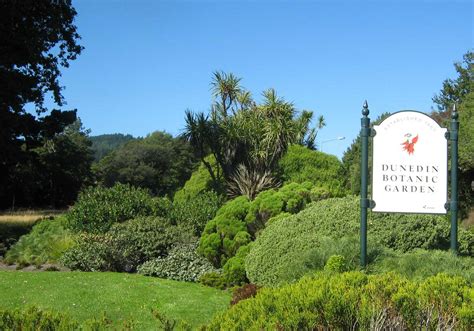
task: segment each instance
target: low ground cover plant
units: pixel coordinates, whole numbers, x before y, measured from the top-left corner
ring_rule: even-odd
[[[160,257],[146,262],[138,267],[138,273],[143,275],[176,280],[181,281],[197,282],[204,274],[211,272],[215,272],[216,270],[208,260],[196,253],[198,242],[178,244],[171,249],[166,257]]]
[[[360,329],[364,330],[399,329],[415,330],[420,328],[433,329],[450,329],[469,330],[474,320],[474,301],[472,285],[463,278],[439,274],[420,281],[411,281],[395,273],[388,273],[376,275],[369,275],[359,272],[338,273],[330,272],[320,273],[310,277],[305,277],[297,283],[276,288],[262,288],[255,297],[241,301],[216,317],[205,329],[210,330],[248,330],[279,329],[283,330],[320,329]]]

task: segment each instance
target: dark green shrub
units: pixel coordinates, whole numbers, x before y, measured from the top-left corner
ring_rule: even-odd
[[[323,248],[331,244],[322,244],[322,238],[328,237],[333,239],[358,236],[360,218],[359,199],[355,197],[345,197],[347,198],[329,199],[315,202],[299,213],[269,224],[252,245],[251,250],[245,261],[247,274],[251,282],[261,285],[269,285],[273,286],[283,282],[296,280],[306,273],[322,268],[326,262],[317,256],[322,256],[326,259],[331,255],[337,254],[344,256],[350,265],[354,265],[351,261],[357,261],[358,248],[354,247],[352,255],[337,251],[329,250],[329,255],[319,253],[318,250],[324,252]],[[409,215],[369,213],[368,236],[369,248],[378,250],[382,247],[387,247],[402,252],[412,250],[416,248],[433,249],[449,249],[449,224],[444,216],[422,215]],[[471,253],[474,248],[474,241],[471,240],[472,236],[463,229],[459,229],[460,253],[467,255]]]
[[[146,261],[165,256],[167,255],[169,250],[176,242],[180,242],[186,240],[186,234],[176,227],[168,224],[166,220],[158,217],[141,217],[121,223],[113,225],[111,229],[105,234],[101,235],[83,234],[78,237],[77,244],[65,253],[61,261],[65,266],[75,270],[92,271],[123,271],[130,272],[135,271],[137,267]],[[97,256],[94,258],[94,251],[97,251]]]
[[[250,249],[249,244],[245,246],[241,246],[238,250],[235,256],[231,258],[224,264],[223,269],[223,276],[225,280],[228,287],[239,285],[241,285],[248,282],[245,269],[245,257],[249,254]]]
[[[242,196],[226,203],[223,207],[218,210],[216,217],[207,223],[201,237],[198,252],[212,262],[215,267],[222,267],[228,259],[234,255],[240,247],[249,243],[251,239],[250,235],[247,230],[246,224],[243,220],[247,213],[250,203],[246,197]]]
[[[333,197],[338,197],[345,196],[347,193],[344,187],[344,181],[342,164],[335,156],[312,150],[300,145],[293,145],[288,148],[287,153],[280,159],[279,164],[281,175],[284,183],[295,182],[297,183],[310,182],[316,187],[324,189],[327,194],[324,198]]]
[[[201,276],[215,270],[213,266],[207,260],[196,253],[197,243],[190,243],[188,244],[179,244],[170,250],[168,256],[148,261],[138,267],[138,273],[147,276],[153,276],[181,281],[197,282]]]
[[[222,289],[226,288],[226,282],[222,274],[222,273],[216,271],[214,272],[210,272],[202,275],[199,279],[199,283],[203,284],[203,285],[220,289]]]
[[[148,216],[153,214],[155,204],[152,198],[146,190],[122,184],[117,184],[110,188],[96,187],[91,187],[80,193],[78,200],[67,215],[68,223],[69,228],[77,232],[82,231],[94,233],[104,233],[109,230],[113,224],[118,223],[141,216]]]
[[[254,236],[260,230],[264,228],[266,223],[270,218],[275,217],[282,213],[287,213],[294,214],[305,208],[306,204],[310,202],[310,190],[312,185],[309,181],[301,184],[295,183],[289,183],[278,190],[272,189],[261,192],[251,203],[245,219],[250,233]]]
[[[185,234],[175,227],[169,225],[165,219],[157,217],[142,217],[127,221],[123,223],[113,225],[107,234],[113,238],[110,248],[114,261],[117,270],[130,272],[135,271],[138,266],[147,261],[167,255],[169,250],[176,242],[180,242]]]
[[[5,263],[10,264],[16,263],[24,265],[39,265],[47,263],[56,263],[59,259],[63,252],[73,245],[73,240],[69,232],[64,228],[65,218],[61,216],[53,219],[45,219],[40,221],[35,224],[30,233],[23,235],[10,249],[5,256]]]
[[[73,270],[90,271],[117,271],[115,267],[114,257],[111,251],[113,238],[109,235],[105,234],[96,234],[82,233],[75,238],[76,244],[64,252],[59,261],[64,266]]]
[[[173,205],[172,201],[167,197],[163,197],[154,197],[153,200],[153,210],[152,214],[159,217],[168,218],[168,214],[169,215]]]
[[[211,191],[204,191],[197,194],[192,198],[186,199],[177,199],[172,205],[168,217],[171,222],[185,228],[192,230],[195,235],[200,236],[207,222],[213,218],[214,218],[217,212],[222,205],[223,201],[223,197]]]
[[[332,329],[341,330],[357,329],[366,330],[395,329],[418,329],[421,325],[429,329],[460,329],[468,330],[473,324],[468,324],[474,311],[474,298],[471,293],[473,289],[464,279],[441,274],[428,278],[421,282],[414,282],[393,273],[368,276],[360,272],[350,272],[346,273],[319,273],[313,278],[305,277],[297,283],[277,288],[268,288],[260,290],[256,296],[240,302],[216,317],[205,329],[210,330],[265,330],[269,329],[296,330]]]

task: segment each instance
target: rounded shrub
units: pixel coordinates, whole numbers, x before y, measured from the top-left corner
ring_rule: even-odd
[[[242,196],[227,202],[223,207],[218,210],[216,217],[207,223],[202,234],[199,245],[198,252],[208,259],[214,266],[218,268],[222,267],[229,258],[233,257],[239,248],[249,243],[251,238],[244,220],[249,208],[250,203],[246,197]]]
[[[141,216],[147,216],[152,215],[155,209],[155,202],[146,190],[119,183],[110,188],[98,187],[90,187],[81,192],[76,203],[67,214],[67,226],[75,232],[106,233],[114,223],[118,223]]]
[[[309,182],[302,183],[289,183],[285,185],[278,190],[272,189],[261,192],[257,196],[251,203],[248,211],[245,217],[245,221],[250,232],[254,237],[258,232],[258,231],[264,228],[269,219],[277,216],[282,213],[294,214],[305,208],[306,204],[310,202],[310,190],[313,185]]]
[[[307,273],[324,267],[325,261],[315,263],[319,256],[342,255],[349,261],[354,261],[358,253],[358,247],[354,247],[352,256],[337,249],[326,249],[326,247],[335,247],[333,243],[325,241],[328,236],[334,243],[339,242],[346,237],[357,237],[359,232],[360,213],[359,200],[356,196],[323,200],[313,203],[299,213],[269,224],[252,245],[245,262],[247,274],[250,281],[259,285],[265,285],[274,286],[282,283],[295,281]],[[368,233],[369,249],[377,249],[381,246],[404,252],[418,248],[431,249],[449,249],[449,224],[444,216],[424,215],[410,215],[369,213]],[[461,254],[470,255],[474,247],[474,243],[464,229],[459,229],[460,249]],[[322,254],[318,252],[327,252],[331,254]]]
[[[279,164],[282,179],[284,183],[293,182],[301,183],[309,181],[315,186],[324,190],[328,195],[324,197],[340,197],[347,194],[344,185],[343,169],[342,164],[337,157],[317,151],[311,150],[306,147],[299,145],[291,145],[288,149],[287,153],[280,159]]]

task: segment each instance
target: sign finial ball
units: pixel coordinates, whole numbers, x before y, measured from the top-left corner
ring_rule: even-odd
[[[367,116],[369,115],[368,103],[366,99],[363,105],[362,115]]]

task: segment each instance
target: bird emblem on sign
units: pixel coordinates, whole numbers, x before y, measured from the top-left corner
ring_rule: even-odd
[[[412,137],[412,134],[408,133],[404,135],[404,136],[406,140],[400,144],[403,146],[403,150],[408,152],[409,156],[410,155],[414,153],[414,147],[418,140],[418,134],[413,138],[412,138],[410,142],[410,138]]]

